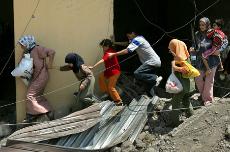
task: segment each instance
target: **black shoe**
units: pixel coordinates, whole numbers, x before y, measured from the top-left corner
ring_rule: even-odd
[[[154,96],[148,91],[146,92],[145,92],[148,97],[151,98]]]
[[[51,112],[47,112],[46,114],[47,116],[50,120],[54,120],[54,113],[50,111]]]
[[[28,123],[35,122],[37,118],[37,116],[35,115],[30,114],[26,114],[26,117],[24,121],[23,119],[23,122]]]

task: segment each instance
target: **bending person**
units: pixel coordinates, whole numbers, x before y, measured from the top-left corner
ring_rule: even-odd
[[[93,73],[84,63],[84,61],[81,56],[75,53],[70,53],[66,55],[65,59],[65,63],[69,64],[61,67],[60,66],[60,70],[63,71],[68,71],[72,70],[75,75],[80,82],[81,80],[78,91],[73,94],[77,97],[77,102],[81,104],[83,107],[84,108],[92,104],[93,100],[94,101],[92,97],[93,97],[94,87],[95,79],[93,75]],[[77,110],[75,106],[73,110]]]
[[[147,85],[146,89],[146,93],[150,96],[152,96],[154,95],[151,90],[152,90],[154,86],[158,86],[163,77],[155,75],[161,66],[161,62],[160,58],[157,54],[153,49],[149,43],[143,36],[139,35],[135,32],[131,31],[133,32],[129,32],[126,34],[131,43],[129,44],[127,48],[122,50],[118,52],[113,53],[109,53],[109,57],[111,58],[115,56],[123,55],[136,51],[140,60],[142,64],[134,73],[135,78],[143,82]]]

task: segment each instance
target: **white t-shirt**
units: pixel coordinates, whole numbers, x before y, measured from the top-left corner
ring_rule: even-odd
[[[160,58],[153,49],[147,40],[142,36],[138,36],[131,40],[131,42],[127,48],[128,52],[132,53],[130,52],[136,51],[142,64],[146,64],[154,66],[159,67],[161,66],[161,62]]]

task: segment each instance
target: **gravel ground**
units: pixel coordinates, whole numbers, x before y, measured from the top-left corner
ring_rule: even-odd
[[[226,98],[222,99],[216,98],[217,102],[211,105],[212,106],[198,108],[193,116],[189,118],[185,118],[182,114],[181,119],[184,122],[176,128],[170,128],[166,126],[168,114],[168,112],[159,113],[155,112],[149,118],[149,120],[143,130],[135,141],[135,143],[125,142],[117,146],[110,149],[110,152],[171,152],[226,152],[230,151],[230,98]],[[170,99],[164,98],[160,98],[160,101],[156,104],[155,110],[170,109]],[[194,94],[191,99],[194,106],[200,106],[201,104],[199,100],[199,94]]]

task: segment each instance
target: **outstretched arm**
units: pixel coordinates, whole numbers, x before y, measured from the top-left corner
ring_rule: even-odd
[[[69,65],[65,65],[58,68],[60,69],[58,70],[63,71],[68,71],[72,70]]]
[[[128,40],[127,42],[113,42],[114,45],[124,46],[128,46],[129,44]]]
[[[89,69],[92,69],[104,62],[104,60],[102,59],[95,64],[96,65],[90,66],[89,65]]]
[[[128,50],[126,49],[124,49],[118,52],[113,53],[109,53],[108,57],[111,58],[115,56],[123,55],[128,54]]]

